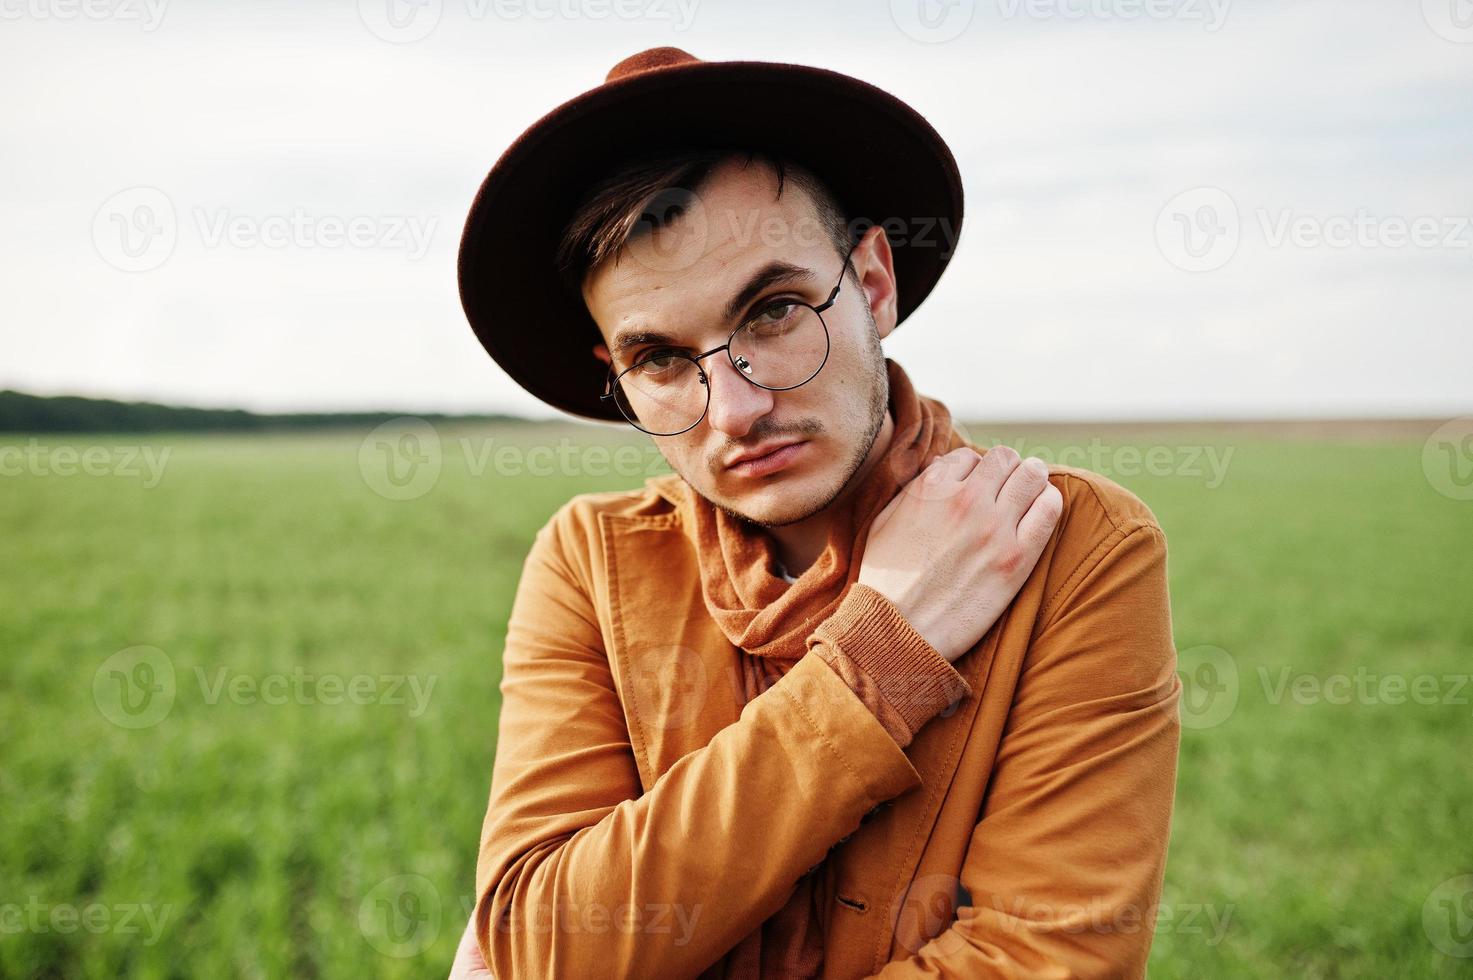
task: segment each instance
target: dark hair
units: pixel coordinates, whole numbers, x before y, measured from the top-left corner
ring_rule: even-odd
[[[586,195],[563,232],[555,258],[558,271],[566,285],[577,294],[588,271],[614,256],[629,240],[667,225],[686,211],[682,202],[698,191],[717,165],[731,158],[745,156],[745,166],[759,159],[776,173],[778,181],[777,197],[781,197],[787,179],[804,191],[813,204],[821,228],[841,253],[847,253],[851,244],[851,232],[845,214],[831,190],[817,175],[796,161],[769,150],[726,147],[694,147],[647,155],[628,163],[595,184]]]

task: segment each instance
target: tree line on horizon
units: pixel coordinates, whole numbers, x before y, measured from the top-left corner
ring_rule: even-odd
[[[75,396],[40,396],[12,390],[0,390],[0,432],[140,432],[163,431],[238,431],[375,425],[410,414],[431,422],[528,422],[535,421],[511,414],[467,414],[384,412],[314,412],[267,414],[237,409],[202,408],[147,402],[131,402]]]

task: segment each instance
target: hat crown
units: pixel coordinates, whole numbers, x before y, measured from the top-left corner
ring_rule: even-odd
[[[679,48],[667,46],[663,46],[645,50],[625,58],[612,67],[605,78],[606,83],[638,73],[689,64],[700,63],[702,60]]]

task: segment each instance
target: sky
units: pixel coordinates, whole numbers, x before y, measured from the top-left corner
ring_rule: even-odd
[[[962,167],[967,212],[953,262],[928,300],[884,345],[921,390],[970,420],[1458,416],[1473,411],[1473,3],[1463,0],[860,0],[821,3],[738,0],[355,0],[229,3],[206,0],[0,0],[0,284],[0,388],[275,411],[318,410],[490,411],[563,418],[510,381],[475,341],[460,307],[454,272],[460,231],[475,190],[503,149],[545,112],[601,82],[612,64],[641,49],[670,44],[705,58],[809,63],[865,79],[908,101],[940,131]]]

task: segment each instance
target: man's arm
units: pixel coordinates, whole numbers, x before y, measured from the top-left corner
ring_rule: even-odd
[[[831,665],[838,657],[805,656],[705,746],[681,758],[644,793],[588,588],[564,556],[559,514],[540,531],[524,565],[507,631],[498,742],[476,876],[475,935],[491,971],[501,977],[556,975],[690,975],[707,967],[779,909],[801,877],[874,806],[920,784],[920,777],[887,727]],[[810,637],[810,653],[832,647],[878,673],[901,673],[942,659],[883,596],[869,588],[853,588],[834,615]],[[949,702],[938,697],[930,709],[934,714]]]
[[[959,881],[972,898],[949,927],[908,958],[887,964],[876,976],[885,980],[913,977],[1143,977],[1155,923],[1167,849],[1178,755],[1180,693],[1168,600],[1165,539],[1158,526],[1141,524],[1115,535],[1120,539],[1084,564],[1070,594],[1056,608],[1029,649],[993,772],[982,819],[975,828]]]

